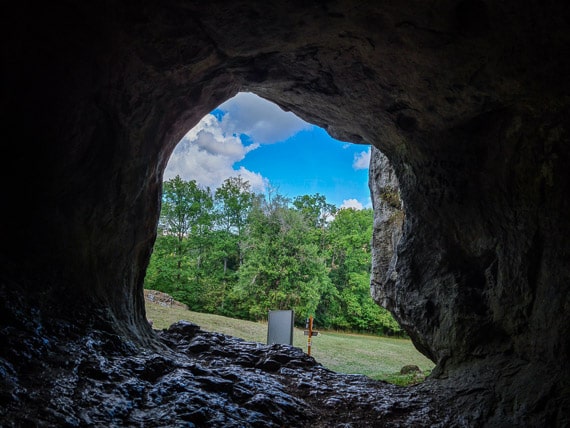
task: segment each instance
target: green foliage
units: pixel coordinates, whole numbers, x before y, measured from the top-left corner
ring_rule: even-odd
[[[400,328],[389,312],[375,304],[370,296],[371,240],[373,217],[372,210],[337,209],[321,195],[303,195],[291,201],[278,194],[266,197],[252,193],[248,182],[239,177],[226,180],[215,192],[199,187],[195,181],[186,182],[177,177],[164,183],[163,201],[157,237],[145,280],[145,287],[167,292],[193,310],[258,321],[266,319],[269,310],[294,309],[299,326],[311,314],[322,328],[369,332],[376,334],[401,334]]]
[[[235,289],[242,315],[253,320],[265,319],[268,311],[274,309],[293,309],[298,315],[314,314],[321,295],[321,286],[327,279],[325,268],[318,255],[317,247],[311,242],[308,223],[302,213],[289,207],[286,199],[279,197],[269,202],[258,200],[252,211],[247,238],[244,249],[244,262],[240,269],[238,283]]]
[[[249,182],[245,181],[240,177],[230,177],[224,181],[221,187],[215,191],[215,198],[217,206],[217,220],[220,227],[228,232],[231,232],[240,237],[243,229],[247,223],[247,219],[254,197]]]
[[[427,370],[424,372],[402,374],[398,372],[397,373],[385,374],[373,376],[373,378],[391,383],[395,385],[402,386],[410,386],[415,385],[421,383],[431,374],[431,370]]]
[[[380,194],[380,198],[386,202],[386,203],[392,207],[397,209],[401,208],[401,201],[399,191],[394,188],[388,187]]]

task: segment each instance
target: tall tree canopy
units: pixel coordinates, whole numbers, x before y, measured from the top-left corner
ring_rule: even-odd
[[[157,239],[145,281],[146,287],[165,291],[195,310],[254,320],[266,319],[269,310],[294,309],[298,324],[312,314],[321,327],[372,332],[379,334],[399,334],[401,330],[389,312],[375,304],[370,295],[369,287],[371,263],[372,210],[338,209],[319,194],[298,196],[292,201],[275,192],[267,197],[252,192],[249,183],[240,177],[229,178],[215,191],[198,186],[195,181],[186,182],[177,177],[164,183],[163,202]]]

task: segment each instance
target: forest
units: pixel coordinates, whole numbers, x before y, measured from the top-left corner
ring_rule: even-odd
[[[145,279],[145,288],[166,292],[193,311],[216,314],[253,321],[266,320],[270,310],[294,309],[296,325],[304,325],[307,316],[314,316],[317,328],[370,333],[381,335],[404,335],[403,331],[388,311],[375,303],[370,296],[371,242],[373,219],[373,209],[335,208],[322,194],[304,195],[290,199],[271,189],[266,195],[252,192],[250,184],[239,176],[226,179],[220,187],[214,190],[177,177],[163,183],[162,205],[155,244]]]

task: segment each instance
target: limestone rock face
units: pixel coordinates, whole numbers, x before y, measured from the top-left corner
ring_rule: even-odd
[[[438,364],[433,377],[412,393],[422,397],[398,416],[401,426],[420,404],[427,413],[460,426],[563,426],[569,423],[570,297],[570,173],[569,115],[570,111],[570,13],[566,2],[446,0],[436,2],[270,1],[212,2],[15,2],[4,9],[2,115],[10,149],[5,175],[0,282],[4,302],[2,340],[0,355],[5,383],[0,414],[5,423],[41,395],[34,392],[58,384],[58,377],[75,365],[58,364],[57,351],[66,347],[65,325],[87,338],[95,331],[117,336],[136,347],[163,352],[165,345],[150,328],[144,315],[143,280],[155,237],[163,170],[178,140],[208,112],[239,91],[251,91],[270,100],[345,141],[374,146],[370,179],[375,211],[373,296],[392,311],[419,349]],[[48,351],[51,366],[43,352],[32,353],[38,364],[27,364],[27,343]],[[81,346],[88,351],[92,343],[86,339]]]
[[[371,278],[371,292],[374,299],[382,306],[388,308],[394,313],[400,308],[391,299],[395,294],[395,290],[388,290],[388,284],[395,285],[398,273],[395,268],[397,260],[397,246],[401,238],[405,212],[401,198],[399,184],[394,170],[386,156],[372,146],[369,173],[369,185],[371,192],[374,209],[374,224],[372,240],[372,257],[374,262]],[[401,323],[405,322],[405,316],[398,314]],[[412,326],[401,325],[409,332]]]

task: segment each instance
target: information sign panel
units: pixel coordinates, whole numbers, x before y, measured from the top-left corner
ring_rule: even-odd
[[[293,310],[275,310],[269,312],[268,321],[268,329],[267,342],[269,345],[274,344],[282,344],[293,345],[294,312]]]

